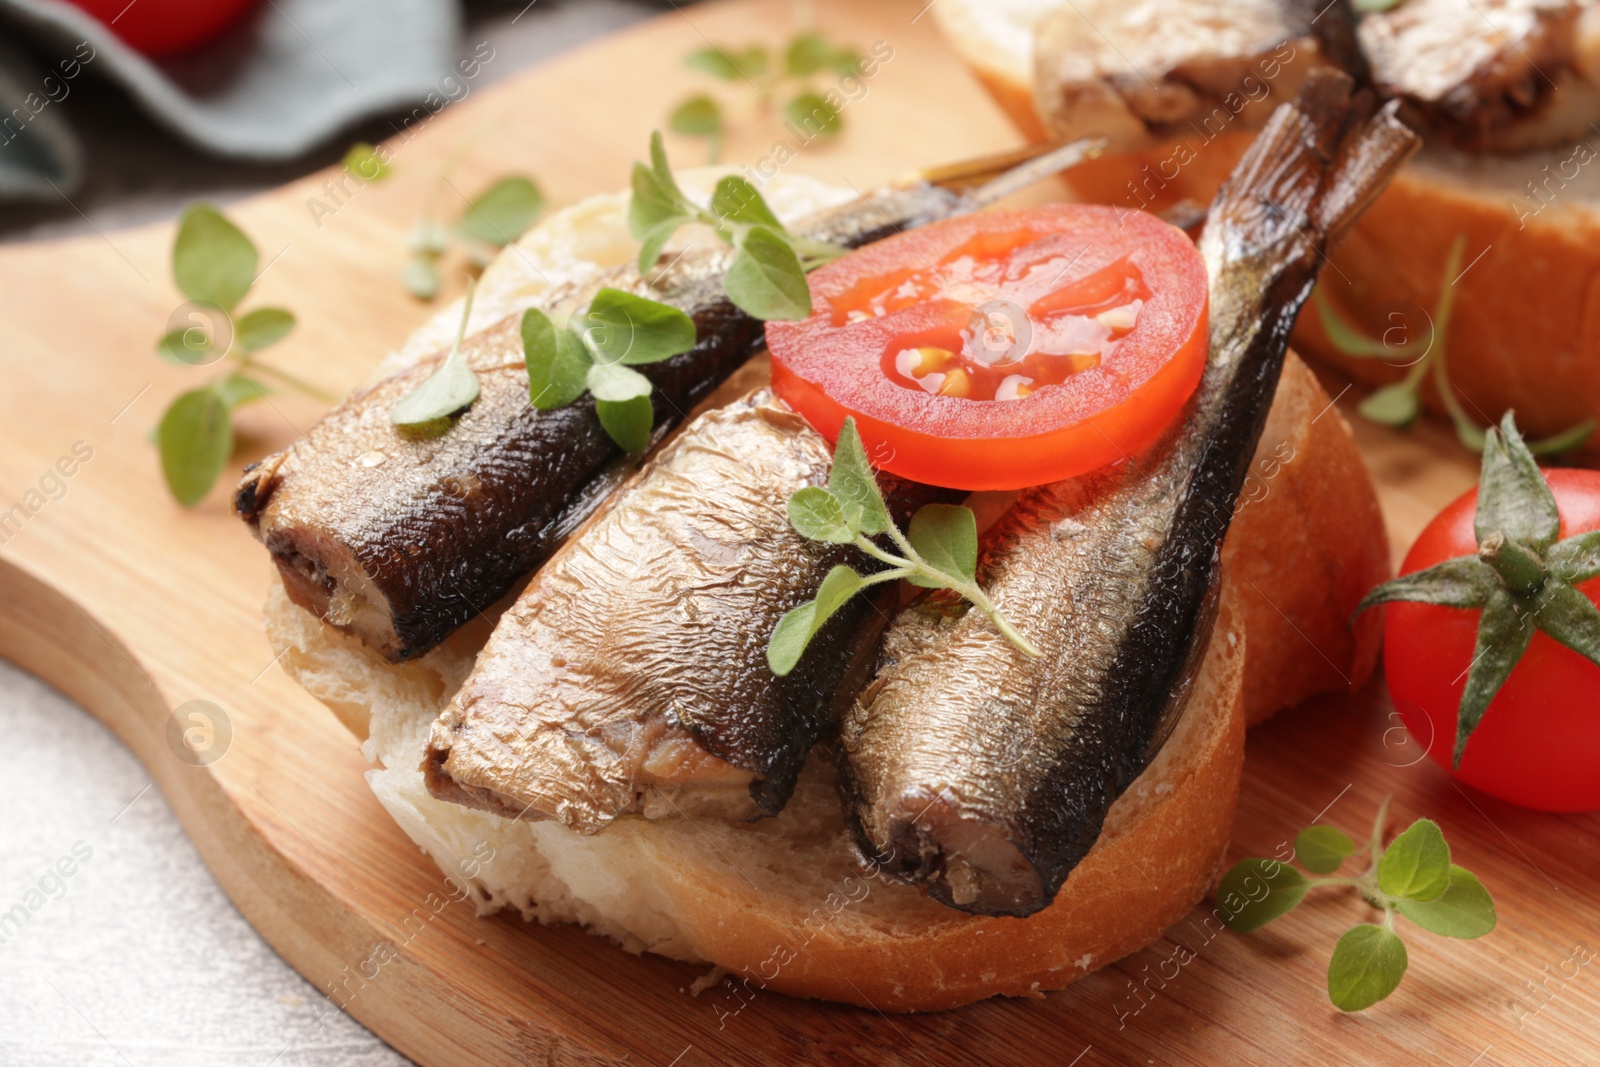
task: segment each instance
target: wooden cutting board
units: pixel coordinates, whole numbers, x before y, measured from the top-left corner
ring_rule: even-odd
[[[0,535],[0,652],[55,684],[104,720],[139,755],[235,904],[288,961],[394,1046],[424,1065],[615,1063],[1254,1063],[1576,1064],[1600,1062],[1600,968],[1581,966],[1600,939],[1600,819],[1526,812],[1457,788],[1403,737],[1379,686],[1289,711],[1253,734],[1235,834],[1238,854],[1267,854],[1319,814],[1360,834],[1388,791],[1401,821],[1427,813],[1442,822],[1461,862],[1479,873],[1499,901],[1500,929],[1479,942],[1412,937],[1410,975],[1392,1000],[1357,1016],[1329,1007],[1322,976],[1337,934],[1369,914],[1353,897],[1328,893],[1262,934],[1205,937],[1186,921],[1158,943],[1045,999],[984,1003],[954,1012],[912,1017],[764,996],[720,1029],[712,1004],[685,991],[699,970],[652,957],[636,958],[572,928],[542,928],[450,904],[424,924],[400,924],[445,883],[369,794],[355,740],[275,667],[259,619],[271,567],[218,494],[189,512],[167,498],[147,435],[167,400],[210,372],[161,364],[151,349],[179,298],[168,273],[171,225],[0,250],[0,509],[24,509]],[[508,170],[534,173],[554,204],[618,187],[672,100],[711,85],[679,60],[707,42],[783,42],[794,29],[794,7],[776,0],[729,0],[676,13],[563,57],[414,124],[395,143],[395,174],[385,183],[330,196],[324,173],[229,209],[271,262],[250,300],[291,307],[301,325],[271,356],[284,367],[342,394],[431,313],[399,286],[404,239],[445,156],[469,144],[452,186],[473,192]],[[742,114],[725,158],[756,164],[782,140],[799,149],[792,167],[864,187],[915,167],[1012,146],[1017,136],[938,37],[922,3],[823,1],[814,6],[823,31],[864,48],[884,41],[894,54],[845,111],[847,133],[834,144],[799,146],[777,119]],[[1402,436],[1359,427],[1399,552],[1434,511],[1471,483],[1475,463],[1433,426]],[[242,413],[239,464],[285,444],[319,417],[318,403],[282,395]],[[177,757],[175,709],[194,699],[215,703],[232,731],[221,758],[199,767]],[[1170,962],[1181,941],[1197,955],[1183,968]],[[677,141],[675,157],[690,162],[700,149]],[[374,968],[382,945],[395,957]]]

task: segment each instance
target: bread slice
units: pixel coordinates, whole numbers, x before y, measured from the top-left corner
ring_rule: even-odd
[[[364,741],[370,787],[402,828],[486,912],[509,907],[530,921],[579,923],[627,948],[721,967],[714,1010],[733,1014],[761,990],[817,997],[899,1011],[944,1009],[994,995],[1034,995],[1066,984],[1152,941],[1193,907],[1212,883],[1227,845],[1243,759],[1243,725],[1316,691],[1363,681],[1372,668],[1380,620],[1364,617],[1353,632],[1346,624],[1357,598],[1390,572],[1375,494],[1344,423],[1308,369],[1291,354],[1225,549],[1223,604],[1190,708],[1155,761],[1111,809],[1101,838],[1048,908],[1026,919],[971,916],[932,902],[917,889],[862,868],[846,829],[827,751],[814,752],[791,802],[778,817],[751,824],[629,817],[590,837],[551,822],[514,821],[431,797],[420,768],[430,726],[471,668],[497,609],[419,659],[397,666],[298,607],[275,584],[266,610],[268,635],[282,666]],[[554,216],[521,242],[523,271],[553,249],[587,248],[594,256],[632,254],[590,238],[619,226],[625,197],[596,198]],[[770,195],[788,216],[833,195],[800,178]],[[759,359],[707,402],[714,405],[745,391],[765,374]],[[685,187],[704,188],[710,183],[690,174]]]
[[[1600,412],[1600,135],[1593,126],[1585,136],[1558,148],[1511,155],[1471,155],[1431,143],[1406,167],[1334,252],[1323,274],[1323,292],[1344,315],[1374,337],[1432,337],[1431,317],[1443,286],[1455,287],[1454,317],[1442,342],[1459,403],[1480,425],[1495,423],[1506,409],[1516,409],[1520,426],[1534,437],[1555,434]],[[933,10],[948,40],[1025,136],[1096,131],[1074,127],[1064,115],[1041,116],[1036,99],[1033,68],[1034,31],[1063,0],[942,0]],[[1249,139],[1230,131],[1212,139],[1190,137],[1109,156],[1075,173],[1074,188],[1086,200],[1159,210],[1185,199],[1207,204]],[[1374,385],[1397,381],[1406,373],[1402,360],[1348,358],[1333,346],[1314,313],[1302,314],[1294,339],[1300,351],[1338,366],[1360,382]],[[1443,278],[1451,243],[1459,237],[1465,240],[1464,270],[1457,278]],[[1434,412],[1445,410],[1430,375],[1422,399]],[[1600,458],[1600,434],[1582,452],[1589,459]]]

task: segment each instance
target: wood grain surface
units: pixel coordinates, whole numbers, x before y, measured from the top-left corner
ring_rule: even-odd
[[[147,766],[223,887],[263,936],[330,998],[422,1065],[787,1063],[1332,1064],[1583,1064],[1600,1062],[1600,967],[1585,963],[1600,939],[1600,819],[1529,813],[1455,787],[1399,729],[1379,685],[1288,711],[1251,736],[1235,851],[1266,855],[1317,816],[1363,834],[1384,793],[1394,793],[1397,820],[1431,814],[1499,901],[1500,929],[1478,942],[1411,937],[1411,973],[1392,999],[1361,1015],[1341,1015],[1326,1002],[1323,971],[1337,934],[1370,913],[1354,896],[1328,892],[1258,935],[1203,934],[1203,907],[1159,942],[1045,999],[982,1003],[956,1012],[908,1017],[762,995],[721,1029],[709,1000],[688,994],[696,968],[623,952],[574,928],[534,928],[508,916],[479,921],[464,904],[434,907],[445,881],[376,804],[354,739],[275,667],[259,620],[271,566],[218,493],[190,512],[170,502],[146,436],[168,399],[210,372],[161,364],[151,347],[180,298],[168,274],[171,225],[0,251],[0,510],[23,508],[0,533],[0,652],[52,682],[108,723]],[[348,390],[431,313],[399,285],[404,239],[446,155],[469,145],[441,206],[513,169],[534,174],[557,205],[619,186],[671,101],[710,84],[680,60],[709,41],[781,43],[794,28],[795,6],[766,0],[728,0],[664,16],[455,104],[398,135],[390,180],[330,197],[325,173],[227,209],[260,246],[266,268],[250,301],[291,307],[301,323],[272,359],[335,393]],[[894,54],[845,111],[847,131],[835,144],[800,146],[791,167],[863,187],[915,167],[1012,146],[1019,138],[910,2],[817,2],[819,27],[862,48],[883,40]],[[1405,435],[1360,428],[1398,553],[1433,512],[1472,482],[1475,464],[1436,426]],[[239,464],[285,444],[319,417],[319,403],[284,394],[242,412]],[[222,708],[233,735],[220,759],[192,767],[169,739],[174,709],[194,699]],[[755,112],[739,114],[725,157],[754,164],[794,134]],[[686,163],[701,150],[681,140],[670,147]],[[1195,955],[1185,966],[1171,962],[1181,942]]]

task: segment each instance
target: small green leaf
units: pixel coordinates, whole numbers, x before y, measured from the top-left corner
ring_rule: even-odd
[[[407,249],[413,253],[437,256],[441,255],[446,251],[449,241],[448,231],[438,223],[430,219],[424,219],[417,222],[408,234]]]
[[[1536,616],[1537,627],[1557,641],[1600,666],[1600,610],[1583,594],[1560,582],[1548,582],[1542,590]]]
[[[391,169],[382,157],[378,149],[369,143],[361,142],[352,146],[343,159],[342,166],[353,175],[366,182],[379,182],[389,175]]]
[[[1354,0],[1353,5],[1358,12],[1365,13],[1378,13],[1391,10],[1399,5],[1403,0]]]
[[[887,532],[891,524],[886,504],[867,456],[853,417],[847,417],[836,442],[828,486],[830,492],[836,497],[845,513],[853,519],[852,524],[861,533],[871,537]]]
[[[1378,605],[1398,601],[1418,602],[1465,609],[1482,608],[1501,583],[1493,569],[1475,555],[1451,559],[1425,569],[1395,578],[1376,587],[1365,596],[1356,609],[1358,613]]]
[[[814,73],[828,63],[833,49],[822,35],[814,31],[798,34],[789,44],[785,54],[785,66],[789,76],[804,77]]]
[[[1399,427],[1409,426],[1419,416],[1420,404],[1414,386],[1403,382],[1381,387],[1365,398],[1359,405],[1359,411],[1368,420],[1384,425]]]
[[[797,491],[790,497],[787,510],[791,525],[808,540],[843,544],[854,542],[856,534],[844,510],[840,499],[827,489],[809,485]]]
[[[729,81],[741,79],[744,75],[738,65],[728,51],[714,45],[690,54],[684,61],[687,66]]]
[[[573,322],[585,345],[600,361],[637,366],[654,363],[691,350],[697,342],[694,321],[682,311],[669,305],[613,288],[602,288],[593,298],[586,312]]]
[[[686,99],[675,108],[669,119],[669,127],[675,132],[689,136],[713,136],[721,133],[723,126],[722,112],[716,101],[704,93]]]
[[[1535,629],[1516,598],[1502,587],[1491,592],[1480,615],[1474,652],[1458,711],[1458,727],[1452,766],[1458,768],[1471,735],[1481,721],[1492,701],[1528,647]]]
[[[744,232],[739,242],[739,249],[725,275],[724,286],[729,299],[742,310],[758,319],[795,321],[807,318],[812,309],[809,287],[802,267],[795,252],[782,236],[763,226],[753,226]]]
[[[1336,828],[1325,825],[1316,825],[1300,831],[1294,842],[1297,858],[1306,869],[1319,874],[1328,874],[1337,869],[1355,850],[1355,844],[1349,836]]]
[[[294,315],[285,309],[270,307],[255,310],[238,319],[235,324],[236,338],[241,348],[247,352],[257,351],[277,343],[290,333],[296,324]]]
[[[209,301],[231,312],[253,284],[259,260],[257,250],[248,237],[211,205],[197,202],[185,211],[173,246],[173,272],[178,287],[188,299]]]
[[[440,286],[440,279],[434,260],[426,255],[419,255],[408,260],[403,275],[403,281],[408,292],[417,299],[430,300],[437,296]]]
[[[213,351],[212,339],[199,326],[174,330],[163,336],[157,344],[157,352],[165,362],[188,366],[199,366],[212,361],[205,358]]]
[[[688,216],[674,215],[662,221],[648,231],[643,237],[637,265],[640,275],[647,275],[654,267],[661,256],[662,250],[675,232],[685,224],[694,220]]]
[[[472,404],[478,398],[480,386],[476,375],[461,355],[461,346],[465,337],[475,295],[475,285],[469,282],[457,335],[453,347],[443,362],[430,376],[399,399],[391,409],[390,420],[396,426],[414,433],[431,434],[448,430],[448,419]]]
[[[1328,989],[1331,1003],[1346,1012],[1360,1011],[1388,997],[1401,981],[1409,963],[1404,943],[1391,931],[1375,924],[1361,924],[1346,932],[1337,942],[1328,968]]]
[[[770,638],[767,653],[769,667],[776,676],[786,676],[794,669],[810,641],[834,613],[862,588],[864,580],[849,567],[840,565],[831,569],[822,582],[816,600],[807,602],[785,614]]]
[[[458,231],[465,236],[494,248],[504,247],[523,233],[538,216],[543,207],[542,195],[533,181],[525,176],[514,175],[500,179],[471,201],[457,225]]]
[[[827,65],[842,76],[858,77],[862,74],[860,53],[854,48],[849,46],[841,46],[830,54]]]
[[[755,187],[747,180],[737,175],[727,175],[718,182],[710,202],[710,210],[714,216],[731,224],[764,225],[781,234],[784,228]]]
[[[458,353],[451,353],[429,377],[395,403],[390,414],[391,422],[398,427],[413,429],[432,429],[431,424],[447,419],[470,406],[479,396],[479,380]]]
[[[1491,896],[1476,876],[1460,866],[1451,865],[1449,887],[1442,895],[1431,901],[1400,900],[1396,905],[1396,910],[1411,921],[1435,934],[1455,938],[1470,939],[1486,935],[1495,928],[1497,921],[1496,910]]]
[[[686,206],[690,203],[676,182],[667,159],[662,138],[659,129],[652,132],[650,144],[651,170],[662,193],[676,205]]]
[[[1440,896],[1449,885],[1451,865],[1449,847],[1437,823],[1427,819],[1419,819],[1394,839],[1377,862],[1376,874],[1379,890],[1388,896],[1419,901],[1430,901]]]
[[[260,381],[242,374],[235,373],[224,378],[214,386],[225,407],[230,411],[256,400],[262,399],[271,394],[274,390]]]
[[[637,240],[644,240],[662,225],[673,220],[686,219],[682,204],[665,190],[652,170],[641,163],[635,163],[632,173],[631,194],[629,209],[629,221],[630,231]]]
[[[1455,403],[1449,403],[1447,407],[1459,440],[1465,449],[1482,454],[1487,444],[1487,436],[1484,430],[1475,423]],[[1447,388],[1448,384],[1440,387]]]
[[[157,438],[165,480],[174,497],[184,506],[195,505],[208,493],[224,469],[232,453],[234,441],[228,406],[215,388],[205,387],[180,394],[167,409],[157,429]]]
[[[811,135],[827,137],[837,134],[841,128],[842,121],[837,110],[820,95],[813,92],[805,92],[790,100],[784,109],[790,122],[801,130]]]
[[[578,399],[587,388],[588,354],[579,340],[568,331],[558,329],[541,310],[530,308],[525,311],[521,324],[525,361],[529,378],[530,401],[538,410],[549,410],[567,405]]]
[[[977,553],[976,519],[973,512],[964,506],[943,504],[928,504],[919,509],[912,518],[907,529],[907,539],[924,561],[942,573],[966,582],[974,581]],[[908,580],[916,585],[935,588],[940,587],[939,582],[911,575]]]
[[[654,419],[653,407],[648,396],[636,396],[623,401],[596,400],[596,411],[602,426],[616,443],[627,452],[634,453],[641,452],[649,445]]]
[[[1302,874],[1288,865],[1272,859],[1250,858],[1238,862],[1222,879],[1215,895],[1224,923],[1231,929],[1243,932],[1253,931],[1282,916],[1299,904],[1311,887]]]
[[[586,371],[586,381],[589,392],[598,400],[616,403],[649,396],[652,390],[651,382],[640,373],[620,364],[594,363]]]
[[[764,45],[754,44],[734,53],[733,58],[742,76],[753,79],[766,73],[770,60],[768,49]]]
[[[1489,431],[1483,455],[1474,528],[1479,543],[1495,532],[1524,543],[1541,553],[1558,538],[1560,521],[1555,499],[1533,456],[1529,453],[1516,427],[1513,414],[1507,411],[1499,432]]]

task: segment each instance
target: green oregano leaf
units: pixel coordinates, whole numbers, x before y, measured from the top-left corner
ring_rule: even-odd
[[[892,524],[886,504],[867,456],[853,417],[846,417],[835,446],[828,488],[841,503],[846,514],[854,516],[852,525],[870,538],[886,532]]]
[[[164,477],[171,493],[184,506],[194,506],[210,491],[231,457],[234,441],[228,404],[216,388],[210,386],[181,393],[167,409],[157,429],[157,438]]]
[[[638,269],[641,275],[647,275],[659,260],[663,249],[674,233],[684,225],[695,220],[687,216],[674,215],[665,219],[646,232],[643,238],[638,259]]]
[[[1431,901],[1444,893],[1449,884],[1451,865],[1449,848],[1437,823],[1428,819],[1419,819],[1394,839],[1378,860],[1376,874],[1378,888],[1387,896],[1418,901]]]
[[[839,113],[822,95],[809,91],[798,94],[785,105],[785,112],[790,122],[804,133],[814,136],[830,137],[838,133],[843,125]]]
[[[798,663],[810,641],[834,613],[862,588],[865,580],[849,567],[840,565],[831,569],[822,582],[815,600],[804,603],[783,616],[768,643],[767,656],[769,668],[779,677],[788,675]]]
[[[1319,283],[1313,291],[1313,300],[1322,328],[1330,343],[1340,354],[1353,358],[1375,358],[1397,355],[1396,349],[1369,337],[1342,316],[1334,307],[1325,292],[1325,283]]]
[[[710,210],[715,217],[731,224],[764,225],[781,234],[785,229],[756,188],[747,180],[737,175],[728,175],[721,179],[715,188],[710,204]]]
[[[1299,872],[1286,864],[1267,858],[1249,858],[1239,862],[1225,874],[1215,895],[1224,923],[1231,929],[1243,932],[1253,931],[1290,911],[1302,901],[1310,885]]]
[[[1350,837],[1335,827],[1324,825],[1315,825],[1302,830],[1295,838],[1296,857],[1305,868],[1317,874],[1328,874],[1337,869],[1355,850],[1355,844]]]
[[[752,226],[745,231],[738,243],[738,251],[725,275],[724,286],[731,301],[747,313],[763,320],[797,321],[809,317],[812,309],[809,285],[796,253],[781,235],[764,226]]]
[[[596,412],[602,426],[610,437],[624,450],[631,453],[642,452],[649,444],[654,421],[654,409],[648,396],[637,396],[621,401],[596,400]]]
[[[1396,911],[1430,932],[1447,937],[1469,939],[1484,936],[1495,928],[1497,921],[1496,910],[1491,896],[1476,876],[1460,866],[1452,865],[1450,869],[1449,885],[1443,894],[1431,901],[1401,900],[1396,903]]]
[[[1420,413],[1420,402],[1414,385],[1406,382],[1401,382],[1381,387],[1362,400],[1359,406],[1360,413],[1371,421],[1394,427],[1405,427],[1414,422]]]
[[[437,295],[441,284],[436,264],[433,258],[425,255],[417,255],[408,260],[403,273],[403,282],[408,292],[419,300],[431,300]]]
[[[511,175],[498,180],[469,203],[457,225],[457,231],[465,237],[493,248],[501,248],[515,240],[532,224],[543,208],[543,197],[535,183],[524,175]]]
[[[857,533],[846,514],[839,498],[827,489],[815,486],[807,486],[794,493],[788,503],[788,514],[792,527],[804,537],[812,541],[845,544],[853,542]]]
[[[293,314],[282,308],[269,307],[253,310],[235,321],[235,338],[241,349],[247,352],[258,351],[280,341],[291,332],[296,324]]]
[[[1374,924],[1362,924],[1351,929],[1340,938],[1331,957],[1328,972],[1328,989],[1330,1000],[1339,1009],[1349,1012],[1362,1010],[1388,997],[1398,985],[1407,969],[1408,957],[1403,942],[1390,930]]]
[[[693,320],[682,311],[666,304],[613,288],[603,288],[594,297],[585,313],[574,321],[573,325],[597,360],[634,366],[655,363],[690,350],[696,344],[696,330]]]
[[[256,379],[243,374],[235,373],[227,376],[216,383],[215,388],[224,405],[230,412],[248,403],[264,398],[272,393],[273,389]]]
[[[744,75],[739,66],[728,52],[716,46],[711,46],[692,53],[685,59],[685,65],[724,80],[732,81],[742,79]]]
[[[1562,432],[1540,439],[1525,442],[1530,453],[1536,456],[1555,456],[1574,450],[1588,441],[1600,424],[1600,420],[1590,417]]]
[[[461,353],[475,292],[475,285],[469,283],[457,337],[449,354],[430,376],[399,399],[390,411],[391,422],[402,429],[418,433],[432,433],[449,429],[447,420],[473,403],[479,395],[479,381]]]
[[[259,260],[256,248],[247,236],[210,204],[196,202],[185,210],[173,247],[173,274],[179,289],[188,299],[209,301],[231,312],[253,284]]]
[[[918,554],[930,565],[941,572],[963,582],[974,582],[977,553],[976,521],[974,512],[963,506],[934,503],[925,505],[914,514],[907,528],[907,538]],[[915,585],[937,588],[939,584],[913,574],[906,579]]]
[[[653,389],[650,381],[638,372],[620,364],[594,363],[586,371],[586,381],[589,392],[598,400],[618,403],[639,398],[647,398]]]
[[[785,67],[790,76],[803,77],[811,75],[828,63],[833,49],[822,35],[814,31],[800,33],[790,41],[785,54]]]
[[[565,406],[577,400],[587,390],[587,375],[590,363],[587,351],[579,340],[567,330],[558,329],[545,313],[530,307],[524,313],[521,323],[521,333],[529,382],[530,401],[538,410],[549,410]]]
[[[391,168],[383,157],[386,151],[382,152],[370,143],[360,142],[350,147],[342,162],[342,167],[364,182],[379,182],[390,174]]]

